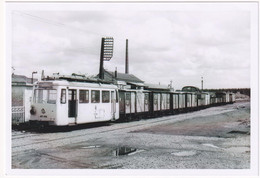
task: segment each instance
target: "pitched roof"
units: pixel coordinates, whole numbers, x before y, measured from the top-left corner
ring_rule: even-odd
[[[13,74],[12,77],[12,83],[19,83],[30,84],[31,82],[31,78],[29,78],[23,75],[19,75]],[[38,80],[34,78],[33,80],[34,82]]]
[[[117,78],[116,78],[117,80],[121,80],[127,82],[134,82],[139,83],[143,83],[145,82],[141,80],[132,74],[118,73],[117,74]],[[115,73],[116,72],[106,71],[105,69],[105,73],[107,73],[111,78],[115,79]]]

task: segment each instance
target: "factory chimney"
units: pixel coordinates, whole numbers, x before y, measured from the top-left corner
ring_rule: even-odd
[[[101,42],[101,46],[100,61],[99,76],[100,79],[104,79],[104,66],[103,68],[104,62],[104,58],[103,60],[104,54],[104,46],[105,38],[102,38]]]
[[[126,52],[125,65],[125,73],[128,74],[129,72],[129,68],[128,55],[128,39],[126,39]]]
[[[117,77],[117,68],[116,66],[115,73],[115,80]]]

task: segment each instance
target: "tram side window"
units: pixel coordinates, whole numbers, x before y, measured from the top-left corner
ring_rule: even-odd
[[[91,102],[94,103],[100,103],[100,91],[98,90],[92,90],[91,93]]]
[[[79,103],[89,103],[89,90],[79,90],[80,97],[79,95],[80,99],[79,97]]]
[[[110,99],[110,95],[109,91],[102,91],[102,103],[109,103]]]
[[[60,102],[61,104],[65,104],[66,102],[66,89],[62,89],[61,91],[61,95]]]

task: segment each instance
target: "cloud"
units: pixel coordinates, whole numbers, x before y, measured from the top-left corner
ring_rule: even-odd
[[[130,73],[150,83],[156,83],[169,84],[172,79],[176,89],[186,85],[193,85],[200,86],[200,80],[201,76],[205,77],[206,86],[215,88],[222,87],[249,87],[250,75],[250,13],[246,11],[202,11],[139,11],[135,10],[129,11],[114,10],[100,11],[88,10],[90,11],[22,11],[13,14],[13,18],[12,47],[13,53],[12,64],[18,73],[30,76],[32,71],[44,69],[50,75],[55,72],[65,73],[63,74],[80,73],[97,74],[99,70],[99,64],[101,36],[114,36],[114,54],[111,61],[103,63],[106,69],[114,71],[117,66],[118,72],[124,72],[125,50],[125,40],[129,39],[129,53]]]

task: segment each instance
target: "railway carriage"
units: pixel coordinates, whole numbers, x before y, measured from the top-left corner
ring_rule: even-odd
[[[34,89],[33,99],[32,100],[31,113],[30,122],[39,121],[46,124],[51,125],[63,126],[67,125],[71,125],[95,122],[111,121],[119,119],[119,114],[118,91],[116,86],[109,84],[94,83],[78,82],[73,82],[62,80],[54,80],[52,81],[47,81],[37,82]]]
[[[120,89],[119,92],[119,100],[120,120],[127,120],[125,121],[137,119],[141,117],[147,117],[150,110],[149,107],[150,106],[149,91],[138,90],[132,89]]]
[[[186,110],[186,104],[187,106],[186,101],[186,94],[183,92],[178,92],[178,96],[179,102],[178,101],[179,107],[178,105],[179,109],[178,107],[179,111],[180,112],[185,112]]]
[[[229,103],[234,103],[235,101],[235,94],[233,93],[229,93],[230,100]]]
[[[171,103],[172,101],[172,107],[171,107],[173,115],[174,114],[179,112],[179,93],[175,92],[172,92],[171,96],[173,97],[171,97],[172,99]]]
[[[198,96],[198,108],[205,108],[209,106],[210,104],[210,94],[207,92],[201,92]]]

